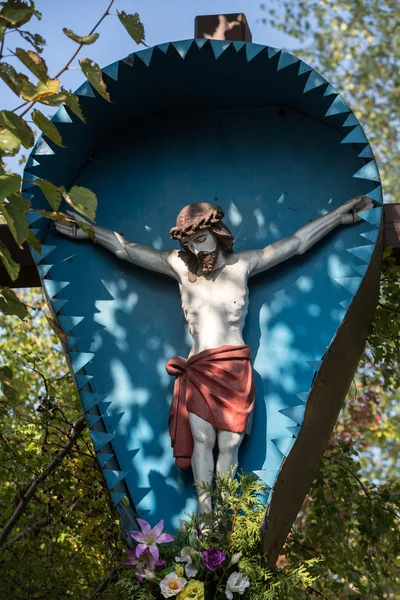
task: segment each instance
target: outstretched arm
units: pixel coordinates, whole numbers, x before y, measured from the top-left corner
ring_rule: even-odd
[[[176,251],[160,251],[148,246],[128,242],[119,234],[111,230],[88,223],[93,228],[95,235],[95,241],[120,258],[147,269],[165,274],[178,279],[177,273],[173,267],[174,259]],[[56,222],[56,230],[64,235],[74,239],[80,240],[89,239],[89,235],[77,227],[74,223],[64,222]],[[83,218],[74,213],[68,212],[68,216],[77,221],[87,222]]]
[[[361,219],[357,213],[372,207],[372,204],[369,198],[364,196],[359,196],[352,199],[333,211],[307,224],[298,230],[293,236],[285,238],[271,244],[260,250],[249,251],[241,253],[245,259],[249,261],[250,270],[249,275],[251,276],[266,270],[295,255],[303,254],[316,243],[331,231],[341,224],[350,224],[359,222]]]

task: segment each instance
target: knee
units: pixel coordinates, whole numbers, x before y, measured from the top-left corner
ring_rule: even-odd
[[[231,437],[225,436],[219,439],[218,445],[219,453],[224,454],[231,456],[237,454],[241,441],[241,439],[236,437]]]
[[[197,431],[192,431],[193,439],[195,445],[204,449],[213,449],[215,442],[216,438],[215,433],[199,430]]]

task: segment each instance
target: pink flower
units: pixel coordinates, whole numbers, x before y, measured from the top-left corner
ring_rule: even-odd
[[[165,561],[160,559],[155,559],[150,553],[148,549],[147,549],[141,554],[140,558],[137,558],[135,551],[128,548],[126,550],[129,556],[128,560],[122,561],[122,564],[136,567],[136,575],[139,581],[142,581],[146,571],[154,571],[156,567],[162,567],[165,565]]]
[[[148,522],[138,518],[137,521],[141,529],[141,532],[131,531],[130,535],[138,544],[136,548],[136,557],[138,558],[148,549],[151,555],[155,560],[159,560],[159,551],[156,544],[167,543],[172,542],[174,539],[170,534],[163,533],[164,521],[162,520],[152,529]]]

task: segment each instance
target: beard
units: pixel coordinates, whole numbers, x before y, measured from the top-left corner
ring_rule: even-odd
[[[197,254],[197,258],[200,270],[207,273],[213,271],[218,261],[219,251],[218,247],[214,251],[210,252],[200,252]]]

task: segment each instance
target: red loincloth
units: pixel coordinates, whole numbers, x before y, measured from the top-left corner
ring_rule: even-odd
[[[177,466],[183,469],[190,468],[193,449],[193,439],[190,427],[188,413],[193,413],[211,424],[215,429],[239,433],[245,432],[248,417],[254,407],[255,389],[249,346],[241,346],[226,346],[205,350],[187,359],[178,356],[170,359],[166,365],[167,372],[176,378],[172,403],[169,418],[169,432]]]

